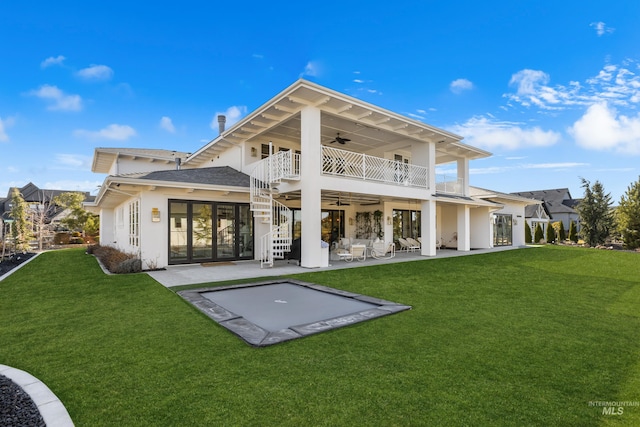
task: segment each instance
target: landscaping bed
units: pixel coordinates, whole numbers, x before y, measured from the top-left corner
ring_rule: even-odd
[[[9,272],[23,263],[27,261],[31,258],[37,254],[29,252],[27,253],[20,253],[9,256],[5,256],[4,260],[0,261],[0,277]]]

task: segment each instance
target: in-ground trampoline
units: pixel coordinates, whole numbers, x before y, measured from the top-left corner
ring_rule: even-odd
[[[407,310],[412,307],[371,297],[339,290],[328,287],[300,281],[287,279],[248,284],[190,290],[177,292],[180,296],[192,304],[209,317],[253,346],[266,346],[326,331]]]

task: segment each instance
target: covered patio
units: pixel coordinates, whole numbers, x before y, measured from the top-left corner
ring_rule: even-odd
[[[524,248],[512,246],[506,246],[487,249],[480,249],[469,251],[459,251],[451,249],[439,249],[435,257],[422,257],[419,252],[397,252],[395,257],[390,259],[377,259],[367,256],[366,260],[349,262],[331,260],[328,268],[312,269],[298,266],[295,261],[277,260],[272,268],[261,269],[259,260],[236,261],[225,263],[213,263],[178,265],[170,266],[163,270],[147,272],[151,277],[167,288],[193,284],[222,282],[233,280],[284,276],[304,273],[364,267],[384,264],[417,261],[424,261],[457,256],[466,256]]]

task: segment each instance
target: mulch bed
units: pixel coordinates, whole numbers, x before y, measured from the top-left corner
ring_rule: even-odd
[[[37,254],[29,252],[27,253],[20,253],[9,256],[5,256],[4,260],[0,261],[0,277],[17,267],[21,264],[27,261],[31,258]]]
[[[0,375],[0,426],[7,427],[47,427],[36,405],[28,394],[19,386],[7,377]]]

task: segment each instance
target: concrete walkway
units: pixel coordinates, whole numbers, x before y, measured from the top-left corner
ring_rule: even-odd
[[[378,265],[382,264],[436,259],[457,256],[464,256],[518,249],[523,247],[506,246],[489,249],[474,250],[465,252],[447,249],[438,250],[435,257],[425,257],[416,252],[397,252],[395,257],[391,259],[376,259],[369,257],[364,261],[357,261],[347,262],[339,260],[330,260],[329,267],[311,269],[297,266],[295,261],[277,260],[272,268],[260,268],[260,262],[253,260],[224,263],[193,264],[169,266],[164,270],[147,272],[151,277],[166,287],[244,279],[283,276],[303,273],[324,271]]]
[[[23,389],[31,398],[37,407],[47,427],[73,427],[74,425],[66,409],[62,403],[50,389],[42,382],[27,372],[8,366],[0,364],[0,374],[8,378]]]

